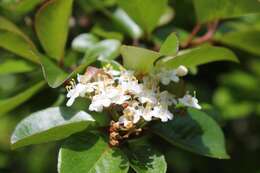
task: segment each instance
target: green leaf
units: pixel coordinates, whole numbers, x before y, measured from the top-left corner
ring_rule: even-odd
[[[113,39],[109,39],[101,41],[93,46],[87,50],[85,55],[82,61],[82,64],[87,65],[85,66],[89,65],[97,60],[112,60],[116,58],[119,54],[119,50],[121,45],[120,41]]]
[[[87,113],[83,111],[75,111],[70,108],[53,107],[40,111],[34,113],[20,122],[13,133],[11,139],[11,146],[13,149],[33,144],[37,144],[47,142],[59,140],[67,137],[74,133],[81,131],[87,128],[90,124],[94,122],[94,119]]]
[[[161,17],[160,17],[159,21],[158,26],[162,26],[168,24],[174,17],[175,16],[175,12],[173,8],[169,6],[165,9],[165,10]]]
[[[0,6],[4,7],[4,8],[9,10],[13,12],[14,13],[19,13],[17,14],[21,15],[30,11],[34,8],[37,7],[35,6],[42,2],[42,0],[27,0],[13,1],[9,1],[11,0],[7,1],[0,2]]]
[[[128,173],[129,164],[127,159],[125,155],[117,148],[113,148],[109,146],[107,141],[102,137],[98,134],[94,134],[88,133],[90,134],[85,134],[79,135],[72,137],[66,141],[59,151],[58,170],[59,173],[94,173],[98,172],[107,173]]]
[[[22,57],[35,63],[37,63],[39,62],[38,57],[34,56],[35,55],[31,52],[35,52],[37,51],[32,41],[20,30],[14,24],[8,20],[0,16],[0,47],[1,47]]]
[[[159,67],[173,68],[177,68],[178,66],[183,65],[190,68],[194,67],[208,63],[218,61],[229,61],[238,62],[238,60],[236,56],[233,52],[228,49],[221,47],[205,46],[201,46],[201,47],[180,51],[176,57],[167,57],[162,59],[158,61],[156,65]]]
[[[4,61],[4,62],[0,64],[0,75],[7,74],[11,74],[20,73],[29,72],[33,70],[34,68],[35,70],[34,66],[31,65],[24,61],[20,60],[8,60]]]
[[[162,45],[160,49],[160,53],[164,55],[173,56],[174,56],[178,53],[179,47],[179,42],[177,37],[175,33],[173,33],[169,35]]]
[[[44,77],[50,87],[55,88],[56,88],[62,84],[68,77],[69,79],[69,75],[65,72],[53,62],[47,57],[45,56],[41,56],[41,64]]]
[[[225,34],[217,35],[216,36],[214,39],[226,45],[241,49],[248,52],[258,55],[260,55],[260,50],[258,45],[260,44],[260,30],[247,30],[243,31],[239,31],[229,32]]]
[[[87,49],[91,48],[92,47],[97,43],[99,42],[99,39],[95,36],[92,34],[84,33],[86,34],[81,34],[79,35],[75,38],[74,39],[72,43],[72,48],[77,51],[85,53]]]
[[[123,61],[124,67],[135,71],[138,73],[143,73],[141,74],[148,73],[153,67],[153,65],[156,60],[161,56],[162,56],[160,53],[156,52],[146,49],[138,47],[130,46],[122,46],[120,50],[121,54],[123,57]]]
[[[193,0],[193,1],[198,19],[201,23],[218,19],[222,19],[231,18],[235,17],[242,16],[254,13],[259,13],[260,11],[260,2],[257,0],[249,0],[251,1],[245,0],[210,0],[212,1],[206,0]]]
[[[95,26],[91,29],[91,33],[92,33],[102,38],[107,39],[115,39],[120,41],[121,42],[122,42],[124,38],[123,34],[119,32],[109,31],[97,25]]]
[[[126,33],[128,35],[132,38],[134,39],[138,39],[142,37],[143,36],[143,32],[141,28],[133,21],[123,9],[119,8],[118,8],[111,14],[106,12],[106,15],[114,22],[115,26]]]
[[[164,155],[161,153],[156,149],[147,143],[139,145],[130,145],[129,150],[127,150],[127,154],[130,162],[130,166],[134,169],[136,173],[166,173],[167,168],[167,164],[165,160]]]
[[[156,134],[160,136],[170,143],[186,150],[202,155],[215,158],[222,159],[227,159],[230,157],[226,154],[225,145],[225,141],[223,133],[221,129],[217,123],[209,116],[203,112],[193,109],[188,109],[188,115],[176,115],[174,120],[170,121],[166,123],[157,123],[152,126],[152,131]]]
[[[2,115],[10,111],[23,103],[28,100],[41,89],[44,87],[45,83],[46,82],[41,81],[28,89],[15,96],[5,100],[0,100],[0,107],[1,107],[0,111],[0,115]]]
[[[68,32],[69,26],[69,19],[71,14],[72,8],[73,0],[51,0],[46,3],[38,12],[36,16],[35,26],[36,32],[43,47],[47,54],[51,57],[57,60],[59,60],[63,58],[64,54],[64,50],[67,39]]]
[[[167,7],[168,0],[155,0],[157,1],[151,0],[133,0],[127,1],[123,0],[119,0],[118,2],[120,6],[121,7],[126,11],[128,15],[136,21],[138,25],[140,25],[143,30],[146,31],[147,34],[151,33],[158,24],[161,16],[162,16],[165,11]]]

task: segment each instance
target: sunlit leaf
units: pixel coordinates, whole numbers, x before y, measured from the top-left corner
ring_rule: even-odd
[[[127,159],[125,155],[118,148],[114,148],[109,146],[107,141],[99,134],[83,134],[79,135],[69,138],[61,148],[59,152],[58,171],[60,173],[77,173],[81,172],[92,173],[100,172],[105,173],[128,173],[129,164]]]
[[[116,58],[119,55],[119,51],[121,44],[118,40],[112,39],[108,39],[99,42],[87,50],[86,49],[86,53],[82,61],[82,64],[87,65],[89,65],[97,60],[112,60]]]
[[[171,33],[163,43],[160,49],[160,53],[164,55],[173,56],[174,56],[178,53],[179,47],[179,42],[177,37],[175,33],[172,33],[172,35]]]
[[[167,7],[168,0],[155,0],[157,1],[151,0],[132,0],[128,1],[122,0],[118,0],[119,4],[127,13],[130,17],[134,19],[138,25],[140,25],[142,29],[146,31],[148,34],[153,31],[153,30],[157,25],[159,22],[160,18],[163,14],[165,11]]]
[[[180,51],[176,57],[167,57],[162,59],[157,62],[158,67],[175,68],[176,68],[181,65],[183,65],[187,67],[194,67],[208,63],[218,61],[229,61],[238,62],[238,60],[236,56],[233,52],[226,48],[221,47],[205,46],[201,46],[201,47]]]
[[[67,39],[68,32],[69,26],[69,19],[71,14],[72,8],[73,0],[53,0],[46,2],[38,12],[36,16],[35,22],[35,26],[36,32],[43,47],[47,54],[51,57],[57,60],[64,58],[64,50]]]
[[[130,46],[122,46],[120,50],[121,54],[123,58],[123,62],[124,66],[125,67],[129,69],[134,70],[139,73],[146,73],[150,71],[153,67],[154,62],[161,56],[162,56],[160,53],[156,52],[146,49],[138,47]]]
[[[97,43],[98,43],[99,40],[95,35],[86,33],[85,34],[81,34],[79,35],[75,38],[74,39],[72,43],[72,48],[77,51],[85,53],[87,49],[91,48],[92,47]]]
[[[35,55],[31,52],[35,52],[37,51],[32,41],[18,28],[10,21],[2,17],[0,17],[0,47],[1,47],[20,56],[29,60],[35,63],[38,63],[39,61],[37,56],[33,56]]]
[[[37,144],[47,142],[59,140],[67,137],[74,133],[81,131],[87,128],[87,126],[94,122],[94,119],[87,113],[83,111],[76,111],[68,108],[55,107],[51,108],[36,112],[32,114],[20,122],[17,126],[11,138],[11,146],[13,149],[33,144]]]

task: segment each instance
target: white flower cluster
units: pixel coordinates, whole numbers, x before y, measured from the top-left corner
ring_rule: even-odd
[[[175,105],[179,103],[183,105],[200,109],[201,108],[196,98],[188,94],[187,94],[182,98],[177,99],[173,95],[166,91],[160,92],[158,85],[160,83],[151,76],[144,77],[141,83],[137,80],[132,71],[123,70],[117,71],[110,68],[98,69],[91,66],[84,75],[78,75],[77,79],[78,83],[73,85],[67,95],[68,99],[67,106],[71,106],[77,97],[87,97],[91,99],[91,103],[89,107],[90,111],[102,112],[104,108],[107,108],[113,106],[120,106],[123,108],[122,113],[118,120],[120,124],[126,127],[129,124],[137,124],[141,119],[145,121],[150,121],[153,119],[159,119],[163,122],[173,119],[173,114],[168,110],[169,106]],[[165,70],[158,74],[158,76],[162,84],[166,85],[170,83],[171,81],[178,82],[180,77],[187,74],[187,70],[184,66],[180,66],[177,70],[173,70],[169,71]]]

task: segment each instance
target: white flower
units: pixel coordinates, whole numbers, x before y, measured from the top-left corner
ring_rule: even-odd
[[[87,91],[86,89],[86,85],[79,83],[67,93],[67,96],[69,99],[66,104],[68,107],[72,105],[77,97],[84,97]]]
[[[120,76],[121,74],[121,72],[117,70],[109,69],[105,71],[107,72],[105,73],[107,73],[112,76]]]
[[[114,103],[120,105],[124,103],[126,101],[131,98],[130,96],[125,94],[123,90],[119,87],[110,87],[106,89],[106,93],[107,97],[111,100],[111,103]]]
[[[177,76],[182,77],[187,75],[188,74],[188,70],[185,66],[181,65],[176,69],[176,72]]]
[[[131,122],[132,124],[132,120],[130,120],[125,116],[120,116],[118,121],[120,125],[121,124],[125,127],[127,127]]]
[[[177,102],[173,95],[167,91],[162,91],[164,92],[159,93],[159,98],[160,104],[170,106],[174,104],[177,104]]]
[[[157,103],[157,99],[156,94],[153,90],[145,89],[144,88],[143,92],[142,92],[137,96],[139,101],[143,104],[146,103],[156,104]]]
[[[130,81],[126,82],[124,81],[120,83],[120,85],[125,92],[130,92],[128,93],[134,94],[136,95],[141,93],[143,88],[142,89],[142,85],[137,83],[139,82],[137,81]]]
[[[182,77],[188,74],[188,70],[185,66],[181,65],[176,69],[169,70],[165,69],[163,69],[156,75],[159,77],[160,81],[163,85],[167,85],[172,81],[176,83],[178,83],[180,79],[178,78],[181,77]]]
[[[186,94],[183,98],[179,98],[178,101],[185,106],[190,107],[196,108],[197,109],[201,109],[201,107],[198,103],[198,99],[195,97],[190,96],[192,95]]]
[[[155,106],[151,112],[151,115],[154,117],[161,119],[162,122],[168,122],[166,121],[171,120],[173,119],[173,115],[168,109],[168,107],[159,106]]]
[[[103,107],[109,107],[111,104],[111,100],[106,96],[108,95],[101,93],[103,94],[97,95],[95,95],[92,99],[92,101],[90,105],[89,106],[89,110],[92,111],[101,112],[103,111]]]
[[[171,81],[176,82],[176,83],[179,82],[179,78],[177,74],[176,70],[164,70],[158,74],[159,78],[160,78],[160,82],[164,85],[168,85]]]

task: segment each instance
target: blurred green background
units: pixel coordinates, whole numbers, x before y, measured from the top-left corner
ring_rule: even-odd
[[[197,69],[193,69],[191,74],[186,79],[189,83],[189,87],[196,89],[198,98],[207,112],[220,123],[224,130],[226,138],[228,152],[231,156],[231,160],[220,160],[208,158],[192,154],[176,148],[161,147],[167,152],[168,172],[179,173],[226,173],[230,172],[243,173],[260,173],[260,93],[260,15],[254,14],[234,18],[224,19],[219,22],[217,30],[213,38],[213,44],[224,46],[232,49],[238,57],[241,63],[237,64],[222,62],[214,63],[202,66]],[[53,143],[29,147],[11,152],[9,145],[9,140],[12,132],[16,124],[23,118],[31,112],[54,105],[58,102],[57,98],[57,93],[52,89],[46,87],[43,92],[36,95],[27,102],[8,113],[0,117],[0,173],[56,173],[56,169],[58,149],[59,143]],[[67,48],[69,55],[65,63],[73,61],[80,56],[69,49],[71,41],[74,37],[81,33],[91,32],[103,38],[116,38],[124,41],[125,44],[131,44],[135,41],[127,37],[118,29],[114,29],[113,21],[107,12],[115,9],[116,0],[104,0],[99,5],[92,0],[77,0],[74,6],[73,12],[73,16],[70,21],[70,30]],[[0,48],[0,98],[3,99],[14,95],[25,89],[31,81],[34,75],[41,73],[41,69],[32,67],[31,64],[24,63],[16,56]],[[153,33],[151,41],[141,40],[139,44],[150,45],[150,41],[154,42],[159,44],[173,31],[177,33],[183,44],[196,24],[196,14],[192,0],[171,0],[169,3],[171,20],[156,29]],[[32,1],[16,7],[14,0],[0,0],[0,15],[4,16],[13,21],[27,33],[33,40],[37,42],[33,25],[33,20],[36,12],[39,7],[39,0]],[[7,60],[10,63],[21,61],[21,66],[18,67],[29,71],[33,70],[35,73],[26,74],[22,73],[15,73],[9,74],[6,64]],[[204,27],[197,35],[202,35],[206,32]],[[201,12],[200,15],[206,15]]]

